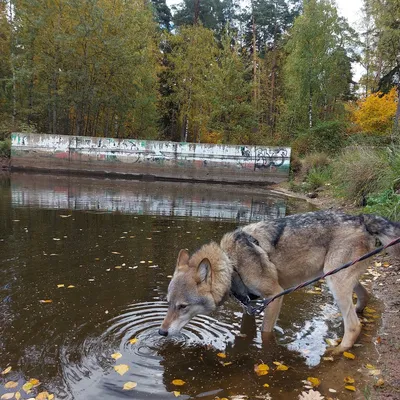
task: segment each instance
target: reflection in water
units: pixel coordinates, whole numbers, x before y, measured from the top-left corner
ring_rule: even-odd
[[[12,206],[26,206],[53,209],[89,210],[109,212],[118,212],[126,214],[153,215],[163,215],[179,217],[199,217],[203,218],[237,220],[247,223],[264,219],[281,217],[285,216],[287,201],[282,197],[272,195],[265,192],[248,194],[249,189],[245,190],[232,186],[162,182],[122,181],[115,181],[48,175],[14,174],[11,182]]]
[[[276,342],[262,343],[259,327],[261,320],[243,316],[241,308],[230,299],[212,316],[198,316],[185,327],[182,335],[174,338],[163,338],[156,333],[167,309],[164,300],[179,249],[187,248],[191,251],[211,240],[219,240],[225,232],[249,221],[276,216],[286,210],[292,213],[308,209],[304,204],[288,202],[283,198],[212,186],[161,183],[117,182],[77,178],[24,175],[12,175],[12,179],[0,181],[0,370],[12,365],[12,371],[0,379],[0,396],[5,392],[4,383],[9,380],[17,381],[19,390],[29,377],[41,379],[41,388],[56,394],[57,398],[82,400],[131,398],[142,399],[174,399],[173,390],[180,390],[182,399],[193,398],[211,399],[241,394],[254,398],[263,398],[270,393],[273,399],[296,399],[308,375],[322,378],[321,392],[327,394],[330,387],[342,391],[343,376],[348,375],[361,379],[345,360],[321,363],[327,336],[332,338],[341,336],[341,320],[323,283],[320,296],[298,291],[286,297],[276,331]],[[271,367],[269,375],[257,377],[253,370],[255,364],[263,361]],[[375,354],[365,335],[364,348],[356,349],[358,357]],[[273,361],[280,361],[291,367],[286,371],[273,371]],[[131,392],[122,391],[122,386],[128,381],[137,382],[137,387]],[[121,377],[113,368],[125,363],[130,369]],[[172,385],[172,379],[183,379],[187,384],[179,388]],[[237,218],[239,207],[247,207],[245,213]],[[122,357],[115,361],[111,355],[118,352]],[[162,207],[152,207],[157,198]],[[224,360],[217,356],[220,351],[226,354]],[[254,204],[263,204],[258,210]]]

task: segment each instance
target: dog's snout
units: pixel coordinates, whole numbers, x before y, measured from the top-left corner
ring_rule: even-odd
[[[158,330],[158,333],[163,336],[168,336],[168,331],[161,328]]]

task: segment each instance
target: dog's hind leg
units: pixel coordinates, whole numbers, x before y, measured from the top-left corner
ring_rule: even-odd
[[[365,288],[360,289],[360,285],[358,280],[360,275],[367,266],[366,262],[364,261],[338,273],[327,277],[327,283],[334,297],[342,315],[344,324],[344,335],[341,343],[332,352],[339,353],[351,348],[357,339],[361,331],[361,324],[358,318],[352,297],[353,290],[357,291],[361,294],[360,307],[362,307],[366,301]],[[344,248],[343,245],[340,252],[340,246],[332,246],[336,250],[327,255],[325,262],[324,271],[327,271],[340,265],[365,253],[368,249],[366,245],[363,246],[363,242],[356,237],[353,244],[350,240]]]
[[[355,292],[357,296],[356,311],[358,313],[362,313],[368,302],[369,298],[370,297],[368,292],[363,285],[359,282],[358,282],[354,288],[354,292]]]

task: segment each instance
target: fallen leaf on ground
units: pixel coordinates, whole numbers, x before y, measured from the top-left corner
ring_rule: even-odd
[[[373,365],[369,364],[366,364],[366,368],[369,369],[376,369]]]
[[[259,376],[267,375],[269,370],[269,366],[267,364],[261,363],[263,364],[258,364],[254,365],[254,372]]]
[[[114,366],[115,371],[121,375],[121,376],[125,374],[129,369],[129,366],[125,364],[122,364]]]
[[[122,253],[116,251],[114,251],[110,253],[114,254],[119,255]]]
[[[379,387],[383,386],[385,382],[384,381],[381,377],[380,379],[378,379],[376,383],[374,385],[375,387]]]
[[[135,344],[138,340],[137,338],[133,338],[129,340],[130,345],[131,344]]]
[[[115,269],[121,269],[123,267],[121,266],[115,266]]]
[[[330,388],[328,389],[330,393],[337,393],[337,390],[333,389],[334,388]]]
[[[76,287],[73,285],[69,285],[67,288],[69,289],[74,288]]]
[[[328,356],[326,357],[322,357],[324,361],[334,361],[334,358],[332,356]]]
[[[130,382],[126,382],[123,387],[123,390],[131,390],[137,386],[137,383],[136,382],[128,381]]]
[[[53,301],[49,299],[44,299],[46,300],[39,300],[40,303],[45,304],[52,303]]]
[[[29,382],[26,382],[22,387],[23,390],[27,393],[33,388],[33,384]]]
[[[122,357],[122,354],[118,352],[119,353],[114,353],[110,356],[114,359],[117,360]]]
[[[345,352],[344,351],[343,356],[349,359],[355,359],[355,355],[349,352]]]
[[[175,397],[179,397],[180,396],[180,392],[178,391],[173,391],[173,395],[174,393]]]
[[[232,362],[225,362],[221,364],[224,366],[224,367],[232,364]]]
[[[375,266],[377,267],[381,267],[382,265],[382,263],[380,262],[375,262]]]
[[[14,388],[17,386],[18,386],[18,382],[12,381],[10,381],[8,382],[3,386],[7,389]]]
[[[344,378],[344,382],[347,384],[351,384],[355,382],[355,379],[349,376],[348,376]]]
[[[379,375],[381,374],[381,370],[377,369],[373,369],[375,370],[369,370],[369,374],[375,376]]]
[[[177,386],[181,386],[185,385],[186,382],[180,379],[174,379],[172,382],[173,385]]]
[[[59,284],[58,283],[57,288],[64,288],[65,286],[65,284]]]
[[[270,385],[266,383],[262,385],[264,386],[262,387],[268,388]]]
[[[10,393],[6,393],[1,396],[0,399],[4,400],[8,400],[13,398],[15,394],[16,393],[12,392]]]
[[[309,377],[308,376],[307,381],[309,381],[313,387],[318,387],[321,383],[320,379],[313,377]]]
[[[67,218],[71,217],[72,214],[68,214],[70,215],[58,215],[62,218]]]
[[[346,389],[350,391],[354,391],[352,392],[356,391],[356,388],[354,386],[350,385],[346,385],[345,388]]]
[[[222,353],[218,353],[217,356],[221,358],[226,358],[227,357],[226,354],[221,352]]]
[[[20,400],[21,399],[21,395],[19,391],[15,393],[15,398],[16,400]]]
[[[4,375],[10,372],[12,368],[10,365],[9,367],[8,367],[0,373],[2,374],[3,375]]]

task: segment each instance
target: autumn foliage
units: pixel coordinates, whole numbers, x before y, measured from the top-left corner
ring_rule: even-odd
[[[358,131],[362,131],[366,133],[384,136],[385,135],[390,135],[392,130],[394,117],[396,112],[397,102],[397,93],[394,87],[388,94],[382,94],[381,92],[373,93],[358,101],[355,106],[350,109],[351,115],[351,119],[356,125]]]

